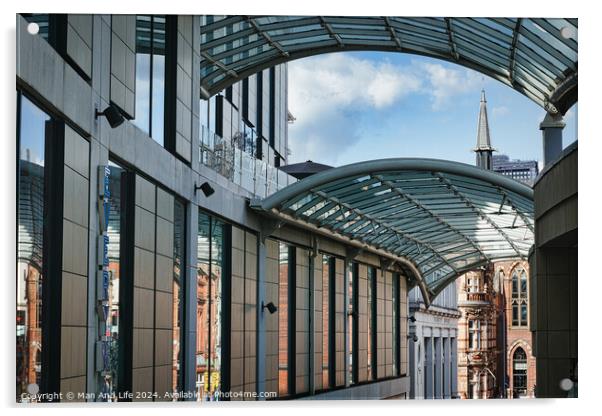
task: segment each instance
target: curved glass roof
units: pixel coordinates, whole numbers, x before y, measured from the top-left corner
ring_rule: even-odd
[[[495,260],[525,258],[534,242],[534,214],[532,189],[516,181],[493,172],[461,163],[431,159],[396,158],[363,162],[323,171],[289,186],[261,200],[251,201],[252,208],[287,221],[301,222],[359,242],[374,249],[383,250],[410,263],[416,271],[414,277],[423,290],[429,291],[424,300],[433,299],[444,287],[463,273]]]
[[[201,16],[201,93],[206,99],[232,84],[266,68],[295,59],[329,52],[367,50],[413,53],[446,60],[471,68],[500,81],[520,92],[550,112],[565,112],[577,99],[577,19],[511,18],[445,18],[423,17],[347,17],[325,16]]]

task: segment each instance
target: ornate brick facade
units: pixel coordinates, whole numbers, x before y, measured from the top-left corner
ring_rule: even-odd
[[[528,282],[529,267],[526,261],[507,261],[494,263],[461,276],[457,281],[458,293],[458,307],[461,313],[458,326],[458,393],[461,398],[534,397],[535,377],[535,358],[532,354],[532,343],[528,320],[529,315],[528,302],[529,287]]]

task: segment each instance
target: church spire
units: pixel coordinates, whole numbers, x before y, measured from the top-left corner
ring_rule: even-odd
[[[477,141],[477,145],[474,150],[476,153],[476,162],[477,166],[488,170],[492,170],[492,153],[494,150],[491,145],[487,111],[487,103],[484,88],[481,92],[480,109],[478,121]]]

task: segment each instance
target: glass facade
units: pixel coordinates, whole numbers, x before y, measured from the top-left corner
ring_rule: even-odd
[[[42,375],[42,351],[43,347],[42,330],[43,315],[44,259],[45,194],[44,190],[45,170],[45,138],[46,126],[50,119],[49,115],[40,109],[24,96],[19,95],[18,144],[19,153],[18,168],[18,215],[17,219],[18,231],[17,241],[18,245],[17,277],[16,346],[16,387],[17,401],[20,401],[21,393],[27,392],[28,384],[40,384]]]
[[[350,384],[355,384],[357,381],[357,362],[356,358],[357,354],[357,301],[356,297],[357,289],[356,289],[358,278],[358,263],[353,263],[349,265],[347,291],[348,300],[347,309],[347,343],[348,347],[347,364],[348,379]]]
[[[525,396],[527,392],[527,357],[525,352],[522,347],[518,347],[515,351],[513,355],[512,365],[513,371],[513,396],[518,397]]]
[[[528,326],[528,311],[527,307],[528,299],[527,274],[525,270],[517,267],[512,272],[511,278],[512,282],[512,326]]]
[[[392,326],[392,345],[393,351],[392,355],[393,365],[393,375],[396,376],[400,375],[400,369],[399,365],[400,359],[400,353],[399,349],[400,343],[399,320],[400,312],[400,281],[399,283],[400,276],[396,273],[393,274],[392,303],[392,317],[393,321]]]
[[[331,312],[332,299],[334,294],[334,287],[333,287],[335,271],[335,262],[333,257],[324,255],[322,257],[322,386],[324,390],[332,387],[331,379],[330,366],[331,348],[332,338],[334,334],[331,328],[333,319]]]
[[[222,339],[221,335],[222,323],[222,295],[225,244],[224,237],[225,223],[203,212],[199,212],[198,224],[197,289],[197,314],[196,367],[196,383],[199,400],[208,401],[217,400],[221,387],[222,349]]]
[[[186,236],[186,205],[181,201],[175,198],[174,203],[174,263],[173,286],[173,329],[172,333],[173,353],[172,391],[178,392],[183,390],[183,369],[182,365],[183,349],[184,296],[184,287],[186,264],[185,260]]]
[[[104,381],[103,392],[107,393],[107,397],[111,397],[119,392],[119,343],[120,313],[119,295],[120,291],[121,251],[122,193],[122,176],[124,169],[115,162],[109,161],[109,195],[108,199],[109,217],[107,229],[108,243],[107,254],[108,258],[109,288],[109,297],[108,302],[109,312],[105,326],[105,336],[109,338],[109,350],[110,374],[105,375]]]
[[[165,26],[166,20],[164,16],[138,15],[136,19],[136,79],[135,112],[136,116],[133,123],[162,145],[164,144],[165,75],[166,33]]]
[[[376,271],[374,267],[368,267],[367,272],[368,281],[367,294],[368,327],[367,342],[368,347],[367,350],[367,364],[368,380],[372,380],[376,378],[376,300]]]
[[[279,242],[279,262],[278,317],[279,321],[278,326],[278,396],[282,397],[290,394],[289,367],[289,317],[290,313],[289,302],[289,278],[290,274],[289,267],[289,257],[290,247],[284,243]]]

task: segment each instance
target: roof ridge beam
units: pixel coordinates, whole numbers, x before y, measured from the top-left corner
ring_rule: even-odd
[[[340,35],[335,32],[332,27],[325,19],[323,16],[319,16],[321,26],[329,33],[329,36],[335,40],[340,48],[344,48],[346,46],[345,45]]]
[[[260,25],[250,16],[245,16],[245,20],[252,26],[259,35],[263,37],[270,46],[278,50],[280,54],[288,58],[290,55],[279,43],[271,39],[271,38],[265,31],[261,29]]]
[[[391,24],[390,19],[389,17],[385,16],[384,15],[384,20],[386,28],[389,32],[391,36],[391,40],[393,40],[397,46],[397,47],[400,51],[404,51],[401,40],[398,35],[396,31]]]
[[[449,44],[452,56],[456,62],[460,59],[460,58],[455,41],[452,28],[452,23],[451,18],[448,17],[444,18],[444,19],[446,23],[446,29],[449,41]]]
[[[516,54],[519,34],[522,23],[522,18],[517,18],[517,19],[513,34],[513,37],[510,50],[511,53],[509,65],[509,80],[512,86],[515,84],[515,76]]]
[[[202,57],[211,63],[211,64],[216,66],[228,75],[232,77],[238,77],[238,73],[234,70],[229,68],[221,62],[217,60],[216,60],[209,54],[207,52],[201,51],[200,53]]]

